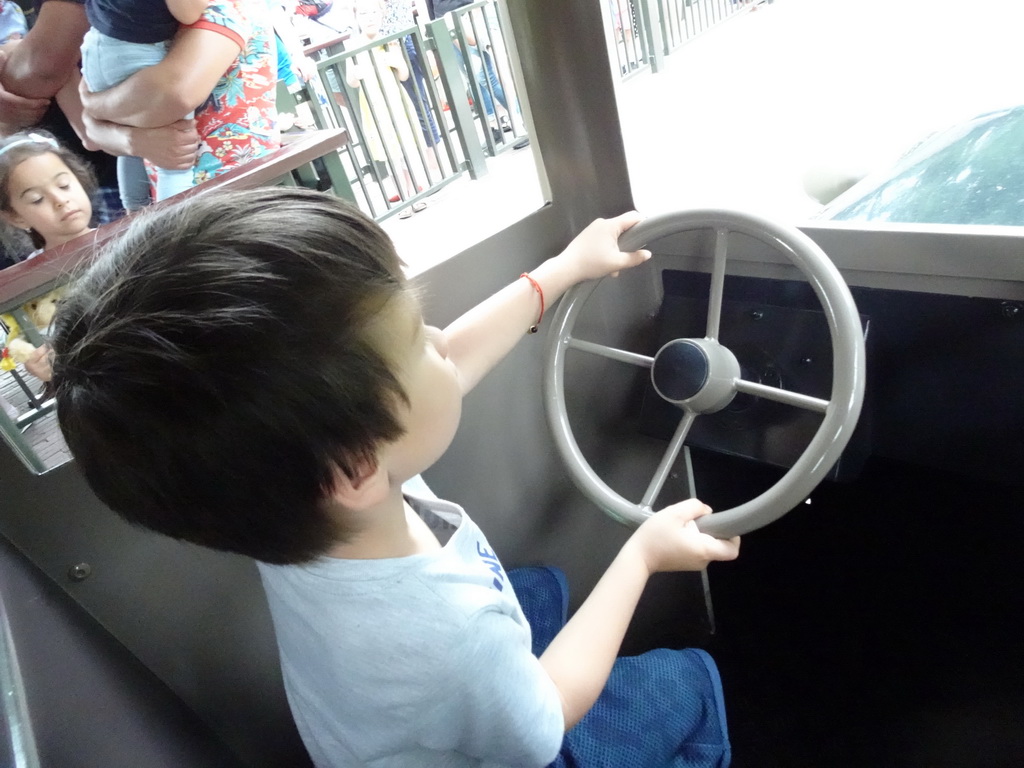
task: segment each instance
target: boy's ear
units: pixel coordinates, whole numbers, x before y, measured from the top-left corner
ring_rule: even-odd
[[[363,459],[354,466],[354,477],[350,477],[339,467],[335,467],[332,487],[330,493],[330,498],[347,509],[356,511],[368,508],[383,501],[388,495],[390,483],[388,474],[380,462]]]

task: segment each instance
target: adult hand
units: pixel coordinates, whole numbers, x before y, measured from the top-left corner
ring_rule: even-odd
[[[95,104],[95,99],[94,92],[89,89],[84,76],[79,80],[79,94],[82,106],[83,113],[90,114],[95,110],[90,110],[90,106]]]
[[[133,155],[145,158],[160,168],[171,170],[187,170],[195,165],[200,139],[194,119],[183,119],[166,126],[155,128],[130,128],[130,142]]]
[[[38,98],[25,98],[9,92],[0,85],[0,131],[6,134],[35,125],[41,120],[50,103],[50,99]],[[6,65],[8,56],[6,52],[0,50],[0,78]]]
[[[87,149],[101,149],[111,154],[121,156],[138,156],[148,159],[158,167],[175,170],[186,170],[194,166],[199,143],[199,137],[192,119],[183,120],[157,128],[137,128],[95,119],[83,112],[81,116],[86,136],[83,142]]]

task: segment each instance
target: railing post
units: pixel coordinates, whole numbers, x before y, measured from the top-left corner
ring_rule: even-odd
[[[664,69],[665,53],[667,43],[664,39],[664,31],[655,8],[656,0],[634,0],[639,23],[652,73],[656,73]]]
[[[357,201],[345,168],[338,152],[331,152],[322,158],[331,181],[331,188],[334,195],[356,205]]]
[[[48,469],[22,434],[20,425],[6,413],[4,409],[0,408],[0,435],[17,457],[36,474],[43,474]]]
[[[30,318],[22,305],[10,309],[8,312],[20,326],[21,332],[27,340],[37,347],[46,343],[46,339],[38,329],[34,321]]]
[[[303,84],[294,94],[288,90],[283,83],[278,82],[277,101],[279,111],[297,112],[297,108],[300,103],[309,103],[315,126],[321,130],[329,127],[318,101],[318,97],[312,86],[312,82]],[[321,159],[330,179],[332,192],[337,196],[355,204],[356,200],[348,175],[337,151],[328,153]],[[312,164],[305,164],[294,170],[305,186],[315,188],[320,180],[315,168]],[[280,184],[288,185],[292,174],[288,174],[281,179]],[[347,144],[352,138],[349,133]]]
[[[328,118],[324,112],[320,100],[320,93],[317,87],[320,75],[319,71],[313,80],[301,84],[294,92],[285,87],[282,82],[278,82],[277,99],[278,111],[292,112],[298,115],[299,105],[306,104],[309,110],[315,127],[322,130],[341,126],[335,125],[333,120]]]
[[[20,768],[40,768],[41,764],[38,754],[30,713],[27,703],[26,692],[6,608],[0,595],[0,684],[4,695],[0,705],[5,733],[4,738],[0,740],[6,746],[2,752],[3,764]]]
[[[443,88],[464,156],[466,160],[470,177],[475,180],[487,174],[486,159],[475,128],[475,124],[466,97],[461,72],[450,31],[444,18],[427,23],[427,38],[432,41],[432,46],[437,58]],[[479,108],[483,109],[482,103]]]

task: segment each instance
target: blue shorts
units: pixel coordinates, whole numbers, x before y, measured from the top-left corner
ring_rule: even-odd
[[[636,656],[617,659],[601,696],[587,715],[565,735],[560,755],[548,768],[727,768],[731,759],[721,681],[714,660],[702,649],[658,649]],[[522,568],[510,570],[508,576],[532,629],[534,653],[539,656],[565,623],[568,605],[568,590],[563,573],[555,568]]]

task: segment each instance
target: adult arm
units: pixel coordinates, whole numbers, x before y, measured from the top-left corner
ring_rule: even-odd
[[[81,101],[79,94],[79,85],[82,78],[80,73],[76,70],[56,95],[55,99],[62,112],[78,136],[86,150],[94,151],[102,147],[89,140],[83,120],[83,113]]]
[[[193,120],[180,120],[170,125],[153,128],[138,128],[93,119],[83,112],[80,97],[79,81],[81,77],[77,71],[56,96],[57,101],[62,111],[88,150],[103,150],[112,155],[128,155],[146,158],[162,169],[185,170],[194,167],[199,139]]]
[[[208,3],[207,0],[166,0],[167,7],[176,20],[183,25],[190,25],[198,22]]]
[[[51,98],[58,92],[78,66],[82,41],[89,27],[83,4],[61,0],[47,0],[40,8],[36,22],[26,36],[12,51],[0,77],[0,83],[6,91],[28,98]]]
[[[7,91],[0,85],[0,135],[6,135],[14,132],[22,128],[34,125],[40,121],[48,108],[50,100],[46,98],[26,98]],[[2,75],[8,59],[8,53],[0,51],[0,83],[2,83]]]
[[[160,63],[143,69],[116,86],[100,92],[80,91],[86,114],[93,119],[142,128],[154,128],[174,123],[203,104],[219,81],[241,52],[241,42],[236,38],[208,28],[190,27],[179,31],[167,55]]]
[[[463,394],[471,390],[524,336],[528,328],[537,321],[541,310],[541,298],[531,282],[521,278],[466,313],[444,329],[449,358],[458,370]],[[598,219],[581,232],[559,256],[549,259],[529,273],[542,290],[545,309],[550,309],[567,289],[584,280],[598,278],[638,264],[650,257],[650,251],[621,252],[617,244],[618,236],[642,219],[638,213],[631,212],[612,219]]]
[[[98,121],[83,113],[83,121],[91,144],[113,155],[128,155],[146,158],[159,168],[175,170],[187,170],[195,165],[199,139],[194,120],[179,120],[169,125],[152,128],[138,128],[105,121]]]
[[[0,133],[9,133],[35,124],[42,118],[51,98],[57,94],[77,68],[81,43],[88,25],[82,4],[60,0],[50,0],[42,4],[36,23],[23,40],[6,46],[0,58]]]

